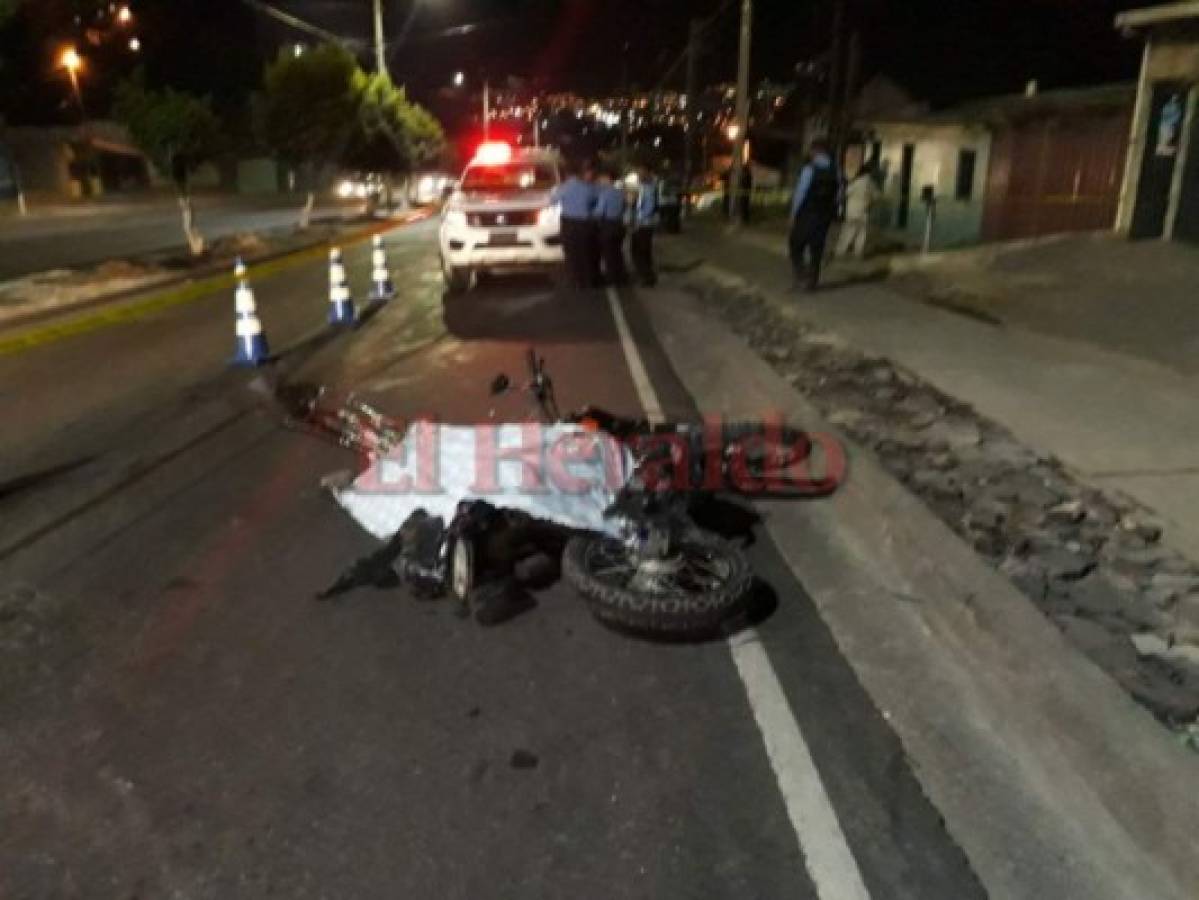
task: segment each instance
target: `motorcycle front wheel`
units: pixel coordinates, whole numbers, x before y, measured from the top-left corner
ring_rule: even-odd
[[[597,535],[579,535],[572,538],[564,550],[562,576],[586,599],[593,614],[604,624],[648,635],[695,637],[715,633],[724,622],[742,610],[748,601],[754,579],[744,553],[717,536],[697,529],[676,540],[669,553],[661,557],[642,557],[618,539]]]

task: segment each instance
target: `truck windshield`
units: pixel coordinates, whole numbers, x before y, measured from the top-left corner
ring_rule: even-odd
[[[546,190],[551,189],[558,183],[554,166],[547,164],[519,163],[509,163],[498,165],[473,166],[467,169],[463,178],[462,187],[463,191],[493,191]]]

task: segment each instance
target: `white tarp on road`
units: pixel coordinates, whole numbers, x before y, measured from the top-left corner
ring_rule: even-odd
[[[350,486],[336,493],[338,501],[369,532],[383,541],[391,537],[414,511],[422,509],[449,522],[461,500],[484,500],[500,508],[517,510],[561,526],[616,534],[616,525],[602,516],[634,469],[629,450],[608,435],[586,430],[574,424],[520,424],[457,426],[423,422],[410,425],[400,446],[377,458]]]

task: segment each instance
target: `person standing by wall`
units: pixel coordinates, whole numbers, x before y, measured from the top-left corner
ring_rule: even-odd
[[[593,266],[590,259],[591,251],[591,235],[595,225],[591,219],[596,197],[593,185],[584,177],[582,168],[576,163],[570,163],[567,169],[567,178],[553,190],[552,201],[560,206],[561,236],[568,280],[573,287],[581,289],[591,286]]]
[[[812,143],[807,164],[801,169],[792,201],[789,243],[790,256],[795,276],[795,287],[805,286],[811,292],[818,287],[828,231],[836,214],[840,191],[840,178],[831,157],[828,143],[819,139]]]
[[[626,232],[625,223],[626,203],[623,185],[614,183],[614,173],[610,170],[601,170],[597,176],[595,217],[598,230],[600,249],[606,283],[614,285],[627,284],[628,277],[625,265],[623,246]]]
[[[654,287],[657,282],[653,253],[654,234],[659,221],[658,200],[658,186],[656,181],[645,167],[640,167],[637,171],[639,182],[636,204],[633,211],[633,231],[630,243],[630,248],[634,266],[639,280],[646,287]]]
[[[880,194],[878,186],[871,171],[863,166],[845,188],[846,217],[840,232],[835,252],[835,256],[846,256],[852,251],[858,258],[864,257],[869,237],[870,216]]]

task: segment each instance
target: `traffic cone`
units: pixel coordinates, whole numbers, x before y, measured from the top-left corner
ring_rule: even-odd
[[[394,298],[395,290],[389,269],[387,255],[381,235],[375,235],[372,242],[373,247],[372,254],[371,301],[386,301]]]
[[[235,275],[237,282],[235,293],[235,330],[237,347],[234,361],[236,365],[257,367],[268,360],[269,350],[267,341],[257,314],[254,293],[248,282],[245,265],[239,257],[235,266]]]
[[[329,320],[331,324],[348,325],[353,325],[356,319],[355,310],[347,280],[345,268],[339,248],[333,246],[330,250],[329,280],[330,284],[330,307]]]

